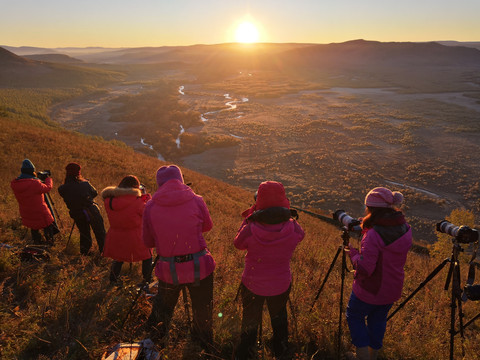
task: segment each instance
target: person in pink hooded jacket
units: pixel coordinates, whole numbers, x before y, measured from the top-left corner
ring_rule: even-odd
[[[117,187],[111,186],[104,189],[101,193],[106,211],[109,219],[110,227],[106,235],[105,243],[102,256],[111,258],[115,261],[113,261],[110,273],[110,279],[111,283],[117,282],[122,268],[123,262],[133,262],[142,261],[142,272],[144,283],[151,282],[152,262],[151,250],[143,244],[141,233],[142,229],[142,218],[146,202],[151,199],[150,194],[144,193],[140,190],[140,183],[137,177],[133,175],[128,175],[122,179],[120,183]]]
[[[365,197],[366,214],[361,223],[363,234],[360,251],[349,245],[349,255],[355,271],[352,293],[347,308],[346,315],[353,343],[356,348],[356,359],[377,359],[378,350],[382,347],[383,338],[386,329],[387,315],[394,302],[398,300],[401,296],[404,278],[404,267],[408,252],[412,244],[412,232],[402,212],[398,209],[403,200],[403,194],[382,187],[378,187],[371,190]]]
[[[183,176],[180,169],[174,165],[160,167],[157,172],[156,177],[158,188],[151,200],[146,205],[143,217],[143,242],[148,247],[155,247],[159,259],[156,265],[155,273],[159,280],[158,292],[153,301],[153,306],[151,314],[147,322],[147,329],[157,330],[158,337],[163,338],[166,334],[180,292],[184,287],[188,288],[192,303],[193,321],[192,338],[200,343],[201,347],[208,348],[213,342],[212,314],[213,306],[213,272],[215,268],[215,262],[208,249],[202,233],[209,231],[212,227],[212,221],[206,205],[202,197],[194,193],[192,189],[183,182]]]
[[[255,205],[242,213],[245,218],[234,240],[234,246],[238,249],[247,251],[240,289],[243,307],[243,313],[241,331],[241,341],[235,353],[235,359],[248,359],[252,354],[261,320],[264,301],[267,303],[273,330],[273,346],[275,357],[279,358],[288,352],[288,323],[286,305],[290,291],[292,278],[290,268],[290,260],[297,245],[304,237],[304,232],[300,225],[291,217],[298,217],[295,212],[292,212],[282,184],[274,181],[261,182],[257,192]]]
[[[11,187],[18,202],[23,225],[31,229],[32,240],[36,244],[42,244],[42,239],[39,230],[43,229],[44,235],[47,243],[52,244],[54,236],[58,231],[55,224],[53,214],[46,201],[45,194],[49,193],[53,186],[53,181],[51,177],[47,176],[43,181],[38,178],[33,164],[29,159],[25,159],[22,163],[21,171],[21,175],[15,179],[11,181]]]

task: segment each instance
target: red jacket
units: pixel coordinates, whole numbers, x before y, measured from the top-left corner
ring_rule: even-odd
[[[107,187],[102,192],[105,208],[109,219],[110,227],[107,233],[103,252],[103,256],[112,258],[117,261],[128,262],[135,262],[151,258],[151,250],[144,245],[141,237],[142,225],[142,217],[146,202],[151,198],[149,194],[142,196],[139,189],[129,188]]]
[[[49,176],[43,182],[36,178],[22,179],[15,179],[11,182],[11,186],[19,205],[20,216],[21,216],[23,225],[29,228],[37,230],[44,228],[53,223],[54,219],[44,199],[44,193],[48,193],[53,188],[53,180]]]

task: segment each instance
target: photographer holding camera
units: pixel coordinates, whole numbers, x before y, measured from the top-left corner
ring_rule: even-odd
[[[145,192],[145,188],[140,183],[137,177],[133,175],[128,175],[123,178],[117,187],[113,186],[106,187],[101,193],[109,220],[110,226],[106,236],[103,256],[112,258],[114,260],[111,267],[110,278],[111,284],[116,283],[120,275],[122,266],[124,262],[133,262],[142,261],[142,272],[144,284],[151,282],[152,264],[152,257],[150,249],[144,245],[141,234],[142,230],[142,220],[145,204],[151,199],[151,195]]]
[[[365,201],[366,208],[365,217],[361,220],[362,234],[361,247],[360,251],[350,246],[349,255],[355,271],[352,293],[347,307],[346,316],[352,339],[352,343],[356,348],[356,359],[371,360],[377,359],[378,352],[381,348],[386,327],[387,315],[394,302],[398,300],[401,296],[404,278],[404,270],[407,254],[412,244],[412,231],[399,207],[403,201],[403,194],[381,187],[373,188],[366,196]]]
[[[304,231],[294,218],[296,213],[292,213],[283,185],[275,181],[267,181],[260,184],[257,192],[255,205],[242,213],[244,220],[234,240],[234,246],[240,250],[246,250],[244,270],[242,276],[239,292],[241,296],[243,308],[240,343],[235,351],[235,359],[241,360],[251,358],[256,341],[258,330],[261,325],[263,306],[266,301],[269,312],[273,331],[273,351],[276,359],[280,359],[288,355],[288,321],[286,305],[290,294],[292,277],[290,267],[290,261],[297,244],[304,239]]]
[[[80,253],[88,256],[92,243],[90,228],[94,231],[100,254],[102,253],[106,234],[103,219],[97,204],[92,200],[98,195],[97,191],[80,173],[81,168],[79,164],[75,163],[69,163],[66,167],[66,175],[64,184],[59,187],[58,190],[69,210],[70,217],[74,220],[80,233]]]
[[[37,176],[34,165],[28,158],[22,161],[21,175],[11,182],[11,186],[19,205],[19,210],[23,225],[31,229],[31,233],[34,244],[42,244],[42,239],[39,230],[43,229],[44,234],[47,244],[53,244],[54,235],[58,232],[54,221],[54,217],[45,199],[45,195],[53,188],[53,181],[48,171],[38,173],[42,175]]]

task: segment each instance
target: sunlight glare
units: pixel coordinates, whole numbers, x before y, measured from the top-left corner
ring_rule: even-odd
[[[240,24],[239,24],[236,30],[235,34],[235,38],[237,42],[244,43],[253,43],[257,42],[259,38],[259,34],[257,29],[255,25],[250,22],[244,22]]]

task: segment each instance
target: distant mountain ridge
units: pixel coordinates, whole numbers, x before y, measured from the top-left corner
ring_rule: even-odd
[[[47,62],[58,63],[75,64],[84,63],[84,61],[80,60],[64,54],[59,54],[53,53],[55,54],[44,54],[28,55],[24,55],[23,57],[28,59]]]
[[[119,78],[120,74],[109,71],[94,69],[83,68],[68,64],[39,61],[19,56],[7,50],[0,47],[0,87],[63,87],[67,84],[77,86],[93,82],[98,84],[108,82]],[[67,55],[55,54],[47,58],[53,57],[65,60]]]
[[[4,46],[4,48],[18,55],[29,55],[64,54],[89,63],[101,63],[118,64],[141,63],[145,64],[180,61],[191,63],[201,63],[207,60],[217,59],[224,61],[232,61],[236,63],[254,58],[257,64],[268,62],[268,58],[273,55],[279,58],[284,58],[290,61],[301,60],[302,56],[311,57],[323,57],[325,61],[338,56],[345,58],[341,60],[357,60],[351,56],[359,57],[365,61],[406,60],[420,62],[423,57],[423,62],[434,61],[435,63],[443,61],[447,62],[456,61],[467,62],[478,61],[478,56],[480,49],[480,42],[457,42],[453,41],[433,42],[385,42],[361,40],[353,40],[341,43],[315,44],[290,43],[286,44],[276,43],[261,43],[248,45],[233,43],[206,45],[148,47],[130,48],[103,48],[99,47],[85,48],[60,48],[52,49],[29,47],[14,47]],[[300,61],[303,65],[306,61]]]

